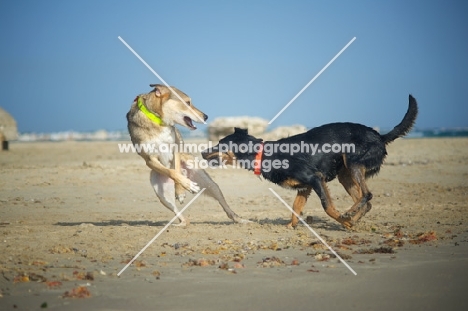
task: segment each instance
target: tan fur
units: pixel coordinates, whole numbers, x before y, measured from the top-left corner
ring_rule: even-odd
[[[134,145],[151,144],[155,146],[174,144],[178,146],[183,142],[180,132],[175,128],[175,123],[193,130],[196,129],[192,122],[203,122],[208,118],[205,114],[192,105],[191,98],[181,91],[174,87],[169,88],[163,85],[151,84],[154,88],[151,92],[138,95],[127,114],[128,128],[131,140]],[[177,214],[178,210],[175,204],[174,196],[181,204],[185,196],[185,190],[194,193],[200,191],[200,186],[206,189],[205,193],[218,200],[229,217],[237,222],[247,222],[235,214],[228,206],[219,188],[204,171],[195,169],[189,170],[185,164],[189,160],[194,158],[189,154],[149,152],[142,150],[139,154],[145,161],[147,166],[151,169],[150,181],[161,202],[168,208]],[[147,117],[139,108],[137,102],[139,96],[147,109],[160,117],[163,123],[161,126]],[[187,225],[186,219],[180,214],[181,225]]]
[[[184,117],[188,117],[194,121],[204,120],[205,115],[191,104],[191,99],[184,93],[174,87],[171,88],[186,102],[181,102],[171,91],[170,89],[163,85],[152,85],[155,89],[151,92],[140,95],[144,103],[149,110],[159,115],[165,126],[160,126],[148,118],[139,110],[136,100],[133,104],[130,111],[127,115],[128,123],[128,127],[133,144],[157,143],[173,143],[178,144],[181,136],[174,126],[176,123],[188,127],[183,120]],[[181,191],[181,187],[192,192],[198,192],[199,188],[195,185],[187,178],[180,173],[180,169],[169,168],[162,164],[157,155],[141,152],[140,154],[144,159],[148,167],[157,172],[168,176],[175,181],[179,191]],[[168,139],[159,139],[163,130],[170,129],[165,135],[169,135]]]

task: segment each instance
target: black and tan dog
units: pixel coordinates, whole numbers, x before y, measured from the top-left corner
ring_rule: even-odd
[[[257,174],[274,183],[284,187],[298,190],[293,206],[293,210],[300,215],[312,189],[319,197],[326,213],[347,228],[350,228],[370,210],[372,195],[366,184],[366,179],[378,173],[387,154],[386,145],[394,140],[407,134],[412,127],[417,117],[418,109],[416,100],[409,94],[409,107],[402,121],[387,134],[381,135],[373,129],[360,124],[350,123],[333,123],[314,128],[304,133],[275,141],[267,141],[248,135],[247,130],[236,128],[234,133],[220,140],[218,145],[202,153],[203,158],[209,161],[210,166],[217,166],[223,164],[232,165],[241,162],[243,167],[249,170],[255,170]],[[343,215],[337,211],[333,203],[326,183],[334,179],[336,176],[355,203]],[[289,226],[295,227],[299,219],[293,214]]]

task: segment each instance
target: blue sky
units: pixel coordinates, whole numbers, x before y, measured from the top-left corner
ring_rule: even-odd
[[[148,84],[160,82],[118,39],[119,35],[142,56],[150,66],[168,82],[186,92],[197,107],[210,116],[209,121],[220,116],[257,116],[269,120],[355,36],[354,43],[270,126],[301,124],[310,127],[337,121],[347,121],[388,128],[397,124],[405,114],[409,92],[416,97],[420,106],[420,114],[416,124],[418,128],[468,126],[468,1],[398,0],[386,1],[69,1],[0,1],[0,36],[2,44],[0,51],[0,105],[15,117],[21,132],[119,130],[126,128],[125,115],[136,95],[150,90]]]

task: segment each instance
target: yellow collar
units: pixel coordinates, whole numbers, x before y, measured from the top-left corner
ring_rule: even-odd
[[[140,111],[144,113],[150,120],[159,125],[163,125],[163,121],[162,121],[161,117],[154,113],[148,110],[148,108],[144,105],[142,100],[141,97],[138,97],[137,102],[138,107]]]

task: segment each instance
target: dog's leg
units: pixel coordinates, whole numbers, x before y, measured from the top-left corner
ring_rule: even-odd
[[[302,210],[305,205],[310,194],[312,189],[311,187],[308,187],[305,189],[298,190],[298,192],[293,204],[293,209],[296,214],[292,213],[292,218],[291,222],[287,225],[287,227],[294,228],[297,226],[298,222],[299,221],[297,216],[295,215],[301,215]]]
[[[348,168],[345,168],[340,172],[338,177],[340,182],[353,199],[354,203],[343,216],[351,218],[354,223],[358,221],[370,210],[372,206],[369,201],[372,199],[372,195],[368,189],[365,180],[365,168],[363,167],[352,166]]]
[[[184,202],[186,194],[184,187],[180,184],[179,183],[175,183],[175,196],[178,201],[182,204]],[[181,170],[181,160],[180,153],[176,152],[174,154],[174,159],[173,163],[174,165],[174,169],[177,173],[181,173],[184,175]]]
[[[175,202],[175,187],[174,189],[175,184],[173,180],[167,176],[160,174],[153,170],[152,170],[150,174],[150,181],[153,188],[156,194],[163,205],[172,211],[177,215],[179,212]],[[178,219],[179,217],[180,223],[174,226],[184,226],[188,225],[188,222],[182,214],[179,214]]]
[[[358,202],[362,196],[362,193],[359,187],[356,182],[352,179],[350,171],[346,168],[344,168],[339,172],[338,177],[339,181],[353,200],[354,203]]]
[[[185,176],[186,176],[186,172],[185,174],[181,171],[181,167],[182,157],[180,153],[182,151],[178,150],[177,149],[174,153],[174,159],[173,163],[174,169],[177,173],[181,173]],[[175,194],[176,198],[181,204],[184,202],[186,195],[186,191],[182,185],[178,183],[175,183]],[[180,131],[175,128],[174,127],[175,135],[175,140],[176,146],[183,146],[184,142],[181,134]]]
[[[177,172],[173,169],[169,169],[164,166],[156,157],[152,156],[144,156],[147,166],[158,173],[159,175],[163,175],[168,177],[176,183],[180,184],[186,189],[193,193],[197,193],[200,189],[200,188],[196,183],[191,181],[190,179],[183,175],[179,172]]]
[[[343,168],[338,175],[338,179],[350,196],[352,197],[354,204],[346,213],[351,216],[359,212],[359,208],[360,204],[358,204],[363,196],[361,188],[357,182],[353,179],[351,173],[347,168]],[[362,208],[361,209],[361,214],[359,218],[361,218],[372,208],[372,204],[367,200],[367,206]]]
[[[322,177],[316,176],[311,180],[312,187],[319,197],[322,205],[326,213],[332,218],[339,222],[347,228],[351,228],[353,225],[351,218],[346,216],[341,215],[336,209],[331,198],[328,188],[325,181]]]
[[[200,187],[206,189],[204,193],[218,201],[229,218],[238,223],[248,223],[252,221],[244,219],[239,216],[233,211],[231,209],[226,201],[222,192],[219,187],[204,170],[200,169],[188,169],[183,163],[183,169],[187,169],[187,177],[197,183]]]

